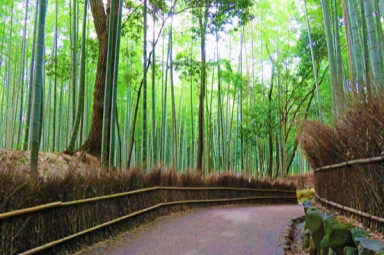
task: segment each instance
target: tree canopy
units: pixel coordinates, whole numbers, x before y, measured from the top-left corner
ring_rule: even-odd
[[[374,95],[382,87],[384,46],[382,26],[383,5],[377,0],[292,1],[250,0],[233,1],[223,0],[153,0],[147,1],[125,0],[51,0],[47,5],[44,33],[40,31],[41,0],[7,0],[2,2],[0,35],[0,148],[31,150],[31,143],[39,142],[40,150],[72,153],[78,149],[101,158],[102,150],[108,150],[109,166],[121,168],[137,166],[148,169],[157,164],[182,170],[193,168],[205,174],[215,171],[245,172],[252,176],[273,178],[308,169],[296,140],[299,121],[309,118],[330,123],[342,111],[353,94]],[[41,92],[34,87],[40,80]],[[40,118],[36,116],[39,99]],[[107,137],[106,146],[102,146],[103,137]]]

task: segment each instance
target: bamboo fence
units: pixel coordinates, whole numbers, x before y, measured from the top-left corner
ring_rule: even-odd
[[[149,188],[120,193],[109,195],[91,198],[65,202],[60,201],[28,208],[13,211],[0,214],[0,227],[2,222],[17,217],[28,217],[37,213],[42,213],[47,210],[48,211],[56,210],[60,208],[74,206],[76,207],[83,204],[99,202],[105,200],[110,200],[132,196],[155,191],[165,191],[168,193],[172,191],[185,192],[199,192],[203,191],[208,192],[241,192],[246,192],[246,194],[257,193],[257,196],[250,196],[231,198],[209,199],[196,199],[176,201],[167,201],[164,199],[156,204],[114,219],[87,228],[76,232],[59,239],[40,245],[34,248],[23,251],[19,254],[29,254],[40,253],[57,245],[104,228],[142,214],[164,207],[179,205],[188,205],[227,203],[246,202],[269,201],[275,201],[278,203],[293,203],[296,199],[296,195],[294,190],[275,189],[256,189],[242,188],[220,187],[166,187],[158,186]],[[211,195],[204,194],[209,197],[215,194]],[[44,218],[44,216],[39,217]],[[0,251],[2,250],[0,246]]]
[[[384,182],[384,155],[365,159],[359,159],[321,167],[314,170],[315,176],[316,200],[328,208],[335,210],[348,215],[352,215],[365,225],[373,229],[384,232],[384,190],[383,186]]]
[[[381,218],[368,213],[353,209],[353,208],[341,205],[331,201],[329,201],[317,195],[315,195],[316,199],[323,203],[337,208],[344,211],[351,213],[355,215],[364,217],[368,219],[382,223],[384,223],[384,218]]]
[[[164,187],[158,186],[154,187],[126,192],[115,194],[85,199],[78,200],[67,202],[62,202],[60,201],[28,208],[22,209],[0,214],[0,220],[7,218],[24,214],[32,213],[56,207],[64,206],[68,206],[87,203],[97,201],[115,198],[132,195],[145,192],[157,190],[192,190],[190,191],[197,190],[229,190],[240,191],[263,192],[281,192],[294,193],[296,192],[291,190],[271,189],[254,189],[242,188],[220,187]],[[270,197],[256,197],[259,198],[279,198],[277,197]],[[293,196],[289,198],[294,198]]]

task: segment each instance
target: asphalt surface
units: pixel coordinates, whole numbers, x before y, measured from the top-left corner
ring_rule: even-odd
[[[292,218],[300,216],[304,214],[302,205],[273,205],[271,206],[238,206],[195,210],[160,218],[154,222],[122,235],[107,242],[98,244],[82,253],[82,255],[103,254],[118,255],[122,254],[143,255],[246,255],[283,255],[283,244],[282,231]]]

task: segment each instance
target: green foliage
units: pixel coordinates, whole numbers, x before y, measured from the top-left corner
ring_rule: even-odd
[[[122,23],[121,36],[124,37],[128,37],[133,40],[137,42],[140,41],[143,33],[143,23],[142,19],[143,15],[143,5],[139,8],[137,8],[136,4],[131,1],[127,1],[126,6],[126,10],[127,8],[128,12],[123,12]]]
[[[140,84],[142,72],[142,68],[141,57],[142,53],[141,48],[139,49],[133,45],[134,46],[132,49],[132,45],[128,42],[126,45],[122,40],[121,44],[122,44],[121,48],[122,48],[120,55],[119,79],[119,83],[124,85],[125,89],[128,86],[135,88],[136,91]]]
[[[176,71],[180,71],[181,72],[180,77],[182,79],[188,79],[192,78],[194,82],[198,83],[200,78],[201,64],[200,62],[190,58],[192,57],[190,56],[185,51],[178,54],[177,55],[175,60],[173,61],[173,65]]]
[[[251,119],[250,123],[246,126],[242,126],[242,131],[246,142],[252,144],[256,143],[258,139],[267,137],[270,132],[277,133],[278,129],[280,126],[279,116],[280,112],[277,106],[277,102],[270,102],[266,100],[263,104],[258,104],[251,108],[248,112],[246,110],[245,114]]]
[[[207,23],[206,32],[209,33],[214,34],[219,31],[223,32],[241,26],[245,25],[253,16],[250,12],[250,8],[254,5],[252,0],[240,0],[236,1],[226,0],[185,0],[188,6],[192,7],[192,15],[198,19],[201,18],[207,18]],[[197,27],[194,32],[198,34],[202,34]]]
[[[155,37],[162,28],[162,37],[167,38],[170,20],[173,16],[172,52],[175,104],[176,138],[170,136],[171,124],[171,107],[169,77],[165,85],[168,40],[160,37],[155,50],[155,65],[154,88],[148,86],[149,145],[152,155],[151,163],[171,164],[170,139],[175,139],[179,145],[180,168],[194,167],[196,148],[192,149],[196,143],[198,105],[201,74],[201,54],[199,18],[207,22],[205,28],[207,81],[204,101],[205,121],[207,129],[204,133],[205,144],[209,144],[209,153],[204,156],[205,163],[218,170],[225,169],[240,171],[239,157],[244,153],[249,153],[247,170],[253,174],[263,174],[266,152],[261,149],[254,151],[252,146],[259,144],[261,148],[266,148],[266,134],[271,130],[275,138],[282,133],[282,116],[287,112],[287,126],[303,117],[309,97],[305,98],[313,87],[312,69],[307,34],[305,30],[300,5],[293,1],[249,0],[234,1],[224,0],[198,0],[176,1],[175,9],[170,14],[170,8],[175,1],[150,0],[148,4],[148,52],[152,51],[153,12],[155,11]],[[63,0],[57,0],[59,21],[55,24],[56,1],[50,1],[47,12],[44,95],[46,99],[44,107],[43,150],[49,150],[53,133],[57,136],[57,150],[64,150],[68,135],[71,131],[73,114],[69,111],[73,106],[73,90],[69,88],[72,73],[71,46],[70,39],[73,35],[71,27],[73,7]],[[17,133],[12,133],[20,127],[23,134],[26,125],[25,110],[28,101],[25,89],[21,98],[21,48],[25,1],[17,0],[5,0],[0,11],[0,18],[3,22],[0,26],[0,78],[4,81],[0,87],[0,146],[15,148],[20,144],[17,140]],[[124,0],[118,86],[118,109],[122,149],[121,154],[124,162],[132,124],[132,114],[143,74],[143,3],[130,0]],[[97,77],[96,66],[98,59],[99,47],[90,11],[88,11],[89,18],[86,38],[85,111],[82,134],[79,140],[84,141],[91,127],[94,82]],[[328,67],[321,11],[318,2],[309,1],[308,5],[319,75],[323,74]],[[29,69],[32,48],[35,2],[30,0],[27,24],[26,69],[23,77],[31,77]],[[332,94],[329,86],[329,77],[325,76],[320,92],[324,109],[332,109]],[[140,159],[142,151],[141,144],[142,125],[137,126],[134,164],[143,165]],[[285,149],[292,152],[296,127],[291,125]],[[54,34],[56,24],[58,28],[58,57],[54,59],[53,52]],[[267,98],[271,83],[271,57],[274,63],[274,87],[271,93],[272,103]],[[308,116],[318,118],[316,104],[312,103],[308,111]],[[82,2],[78,1],[78,24],[82,24]],[[81,36],[79,31],[76,49],[78,53]],[[54,103],[57,107],[56,119],[53,120]],[[139,104],[138,124],[143,113]],[[328,122],[332,119],[329,110],[325,115]],[[75,98],[80,90],[76,79]],[[167,155],[159,160],[159,151]],[[57,124],[57,130],[52,130],[54,120]],[[152,67],[147,75],[152,78]],[[216,52],[216,42],[218,46],[219,58]],[[20,119],[19,112],[21,107],[23,111]],[[240,56],[240,41],[243,42]],[[241,141],[245,144],[242,152]],[[15,9],[11,13],[12,2]],[[57,77],[56,89],[54,83]]]
[[[155,8],[157,15],[159,15],[166,12],[167,10],[167,3],[163,0],[150,0],[149,3],[152,8],[152,13]]]
[[[298,73],[299,76],[303,77],[308,70],[312,69],[312,62],[308,34],[305,28],[300,33],[300,37],[296,46],[294,52],[296,56],[301,58]],[[323,30],[311,28],[311,33],[312,45],[314,53],[315,61],[318,64],[327,57],[327,47],[325,35]]]
[[[46,76],[56,76],[61,79],[65,81],[70,80],[71,76],[72,65],[70,60],[70,56],[68,53],[64,52],[62,53],[58,53],[57,58],[57,59],[50,57],[46,56],[45,59]],[[56,70],[55,69],[55,65],[57,65]]]
[[[224,84],[228,84],[233,85],[227,90],[223,92],[235,96],[236,94],[241,88],[242,90],[245,83],[246,85],[246,82],[247,78],[242,76],[241,74],[233,71],[232,68],[231,64],[228,60],[224,59],[220,59],[219,63],[220,67],[219,75],[221,79],[221,80]]]
[[[86,45],[87,49],[86,54],[87,61],[90,63],[92,63],[96,64],[97,62],[99,46],[97,39],[91,38],[86,38]]]

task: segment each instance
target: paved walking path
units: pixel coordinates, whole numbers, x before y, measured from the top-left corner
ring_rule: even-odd
[[[304,214],[302,205],[278,205],[258,206],[239,206],[194,210],[174,215],[163,217],[154,222],[122,235],[117,239],[98,245],[87,251],[82,253],[83,255],[102,254],[116,255],[121,254],[144,255],[246,255],[279,255],[283,254],[281,233],[284,227],[288,224],[290,219]]]

